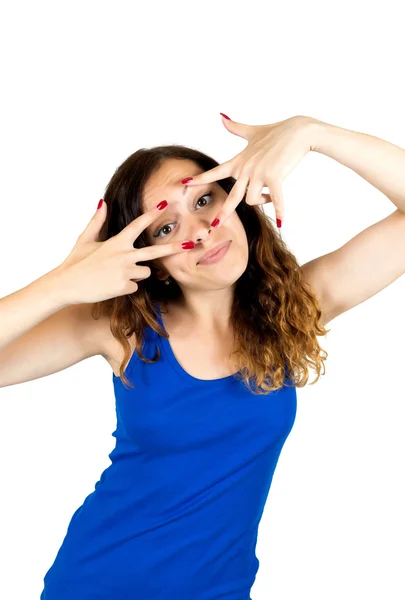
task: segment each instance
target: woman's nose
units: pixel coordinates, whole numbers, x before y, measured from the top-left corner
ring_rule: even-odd
[[[205,241],[209,238],[211,234],[212,228],[209,224],[208,227],[201,228],[197,229],[196,233],[195,234],[194,239],[196,242]]]
[[[188,230],[189,232],[188,239],[195,241],[204,241],[210,238],[212,229],[211,224],[211,220],[209,218],[205,218],[197,223],[191,223]]]

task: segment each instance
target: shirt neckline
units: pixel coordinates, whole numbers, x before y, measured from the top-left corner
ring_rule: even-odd
[[[216,385],[225,383],[235,378],[238,372],[221,378],[213,379],[203,379],[197,378],[188,373],[182,366],[177,359],[174,353],[169,340],[162,336],[158,336],[163,352],[173,368],[181,377],[190,383],[198,383],[206,385]],[[164,326],[160,308],[160,304],[158,304],[158,310],[157,317],[158,321],[165,331],[166,331]]]

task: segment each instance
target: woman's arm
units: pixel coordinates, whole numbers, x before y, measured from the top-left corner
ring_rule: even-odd
[[[385,195],[395,206],[400,212],[405,213],[405,149],[372,135],[351,130],[313,119],[314,123],[310,134],[311,150],[326,155],[352,170]]]
[[[14,340],[52,314],[69,305],[66,294],[64,293],[63,276],[57,268],[42,276],[22,289],[0,299],[0,352]]]

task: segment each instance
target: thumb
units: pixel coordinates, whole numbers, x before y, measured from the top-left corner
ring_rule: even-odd
[[[105,220],[107,213],[107,206],[105,202],[101,199],[98,204],[98,207],[92,218],[80,237],[81,237],[82,241],[89,242],[98,241],[98,236],[101,228]]]
[[[229,132],[242,138],[247,140],[248,130],[251,126],[231,120],[228,116],[223,113],[219,113],[222,117],[222,121],[225,126]]]

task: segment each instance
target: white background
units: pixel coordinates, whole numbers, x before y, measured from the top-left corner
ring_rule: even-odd
[[[0,298],[22,288],[62,262],[91,218],[113,172],[126,157],[140,147],[178,143],[201,149],[223,163],[246,147],[246,141],[226,131],[219,113],[224,112],[234,120],[254,125],[276,122],[294,115],[308,115],[344,128],[369,133],[405,148],[403,68],[403,22],[391,1],[375,5],[364,2],[316,3],[263,3],[199,2],[98,2],[12,2],[2,9],[0,30],[1,92]],[[315,600],[404,599],[405,593],[404,571],[404,384],[403,380],[405,280],[403,276],[383,291],[328,324],[332,331],[318,341],[329,352],[325,375],[316,385],[298,389],[297,419],[280,457],[260,528],[256,552],[261,564],[251,593],[253,600]],[[55,557],[71,517],[110,462],[108,456],[114,445],[115,414],[111,367],[100,355],[51,376],[0,390],[1,509],[0,514],[1,597],[10,600],[39,599],[44,576]],[[285,218],[281,233],[301,264],[339,247],[362,230],[396,210],[390,200],[354,172],[325,155],[310,152],[284,182]],[[272,204],[265,211],[274,219]]]

